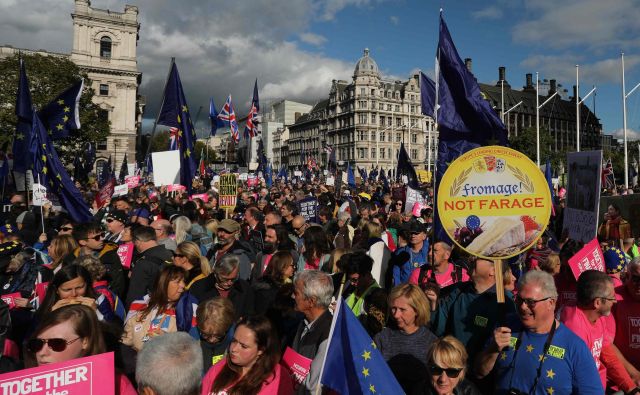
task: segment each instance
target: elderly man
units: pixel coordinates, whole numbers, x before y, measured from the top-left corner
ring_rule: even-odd
[[[418,268],[413,270],[409,279],[409,283],[415,284],[423,287],[428,283],[429,279],[434,278],[437,284],[442,288],[458,282],[469,280],[469,275],[465,269],[450,262],[449,259],[451,255],[452,249],[450,244],[440,241],[429,247],[427,259],[427,263],[422,265]]]
[[[616,294],[620,297],[613,310],[613,314],[616,324],[616,332],[614,342],[615,346],[620,350],[623,364],[636,384],[640,386],[640,277],[640,257],[636,257],[628,264],[624,284],[615,288]]]
[[[177,245],[176,241],[169,236],[172,232],[172,225],[168,220],[164,219],[159,219],[152,222],[150,226],[153,228],[156,234],[156,238],[159,245],[163,245],[167,250],[174,252],[176,251]]]
[[[203,361],[202,352],[199,344],[195,341],[185,332],[175,332],[152,338],[138,354],[135,375],[140,395],[172,395],[176,394],[189,395],[199,395],[201,391],[201,378],[203,367]]]
[[[329,308],[334,290],[332,279],[328,274],[314,270],[307,270],[296,274],[294,281],[294,291],[295,309],[304,315],[304,321],[300,323],[290,348],[301,355],[312,360],[309,372],[306,377],[303,384],[298,389],[298,394],[311,394],[316,388],[320,377],[320,373],[326,352],[327,342],[331,326],[332,318]]]
[[[250,279],[251,271],[251,264],[255,257],[251,251],[244,247],[238,240],[239,233],[241,228],[239,223],[230,219],[223,219],[218,226],[217,235],[218,241],[207,254],[207,258],[209,258],[211,267],[215,267],[223,256],[229,253],[237,255],[240,261],[239,272],[239,278],[246,280]]]
[[[265,215],[264,226],[269,226],[279,224],[283,223],[282,222],[282,217],[279,213],[275,212],[271,212]]]
[[[191,294],[197,298],[200,303],[212,298],[217,297],[227,298],[233,303],[237,318],[250,315],[254,312],[254,292],[247,280],[239,278],[240,261],[239,256],[232,254],[226,254],[215,265],[211,274],[206,277],[194,282],[189,290]]]
[[[603,394],[604,391],[591,353],[583,341],[563,324],[554,319],[555,305],[558,296],[552,275],[541,271],[529,271],[521,279],[519,292],[515,300],[520,320],[507,327],[499,327],[495,330],[488,346],[476,359],[476,374],[480,377],[486,376],[493,370],[496,374],[496,394],[534,394],[539,395],[562,394]]]

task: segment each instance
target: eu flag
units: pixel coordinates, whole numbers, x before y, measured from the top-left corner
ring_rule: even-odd
[[[405,393],[397,381],[380,352],[344,300],[340,298],[335,314],[321,376],[321,384],[341,394],[361,394],[392,395]]]
[[[268,188],[271,188],[273,182],[272,179],[273,178],[272,173],[272,167],[270,163],[269,162],[266,166],[264,177],[265,179],[265,183]]]
[[[218,112],[216,109],[213,98],[210,98],[210,107],[209,114],[211,125],[211,129],[210,134],[211,136],[215,136],[218,128],[222,128],[225,124],[222,120],[218,118]]]
[[[192,183],[196,173],[197,165],[193,154],[196,137],[194,128],[190,116],[186,100],[176,64],[172,61],[171,69],[164,93],[164,100],[157,123],[173,128],[177,128],[177,134],[178,146],[180,153],[180,180],[181,184],[187,187],[189,194],[192,194]]]
[[[48,191],[57,195],[63,206],[74,220],[79,223],[92,221],[93,217],[86,202],[84,200],[82,195],[73,182],[61,162],[45,129],[36,112],[34,110],[32,122],[33,127],[31,144],[30,149],[33,160],[33,173],[34,179],[45,185]]]
[[[83,89],[83,82],[81,79],[59,95],[52,101],[39,111],[39,117],[48,131],[53,140],[65,138],[69,136],[69,129],[80,129],[79,104],[80,99]]]
[[[25,68],[24,60],[20,59],[20,63],[19,82],[16,101],[15,113],[17,117],[17,125],[12,150],[14,159],[13,164],[13,169],[24,174],[31,166],[31,156],[29,153],[29,149],[31,141],[32,121],[33,115],[32,100],[30,92],[28,79]]]
[[[282,165],[277,175],[277,178],[284,179],[286,184],[287,182],[288,184],[288,174],[285,166],[283,165]]]
[[[362,182],[366,182],[367,180],[367,176],[366,169],[364,168],[357,167],[358,170],[361,178],[364,181]]]
[[[355,188],[356,186],[355,176],[349,162],[347,162],[347,182],[350,188]]]

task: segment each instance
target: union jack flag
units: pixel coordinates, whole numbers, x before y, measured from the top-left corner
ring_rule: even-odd
[[[170,129],[169,150],[178,150],[179,148],[179,138],[180,132],[178,128],[176,127],[171,127]]]
[[[602,187],[609,189],[614,189],[615,187],[615,180],[613,168],[611,159],[609,159],[602,169],[602,180],[601,178]]]
[[[228,124],[231,131],[231,135],[235,143],[239,143],[239,136],[238,125],[235,113],[232,102],[232,98],[230,94],[227,99],[218,116],[219,119],[225,122],[226,126]]]
[[[252,138],[258,135],[259,133],[258,127],[259,123],[258,112],[259,114],[259,100],[257,83],[257,79],[256,79],[254,87],[253,97],[250,110],[248,115],[244,132],[244,138],[247,139]]]

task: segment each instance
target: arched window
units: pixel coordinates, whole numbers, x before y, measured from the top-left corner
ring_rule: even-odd
[[[103,36],[100,40],[100,54],[101,58],[111,58],[112,43],[112,39],[107,36]]]

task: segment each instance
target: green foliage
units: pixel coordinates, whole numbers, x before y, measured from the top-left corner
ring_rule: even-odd
[[[205,142],[201,141],[196,141],[194,148],[196,152],[196,159],[199,164],[201,153],[205,158],[205,164],[208,165],[218,160],[218,156],[214,149],[209,146],[207,146]]]
[[[33,104],[39,111],[59,94],[81,78],[84,78],[84,89],[80,101],[80,113],[81,129],[77,131],[72,131],[70,137],[54,142],[58,153],[65,163],[71,163],[74,157],[79,154],[83,144],[87,142],[94,143],[105,140],[109,133],[110,127],[108,120],[100,116],[101,110],[92,100],[95,93],[91,86],[91,82],[85,73],[81,72],[77,65],[65,57],[34,55],[22,54],[29,82]],[[19,55],[11,57],[0,59],[0,130],[10,132],[0,134],[0,146],[11,141],[16,125],[15,106],[19,75]]]
[[[533,127],[529,127],[519,131],[518,136],[511,136],[509,141],[510,147],[527,155],[535,164],[537,157],[536,137],[536,129]],[[554,143],[553,138],[549,132],[544,128],[540,128],[540,164],[542,165],[546,163],[547,158],[549,158],[554,169],[559,169],[561,164],[566,166],[566,151],[562,151],[554,152],[552,148]]]

